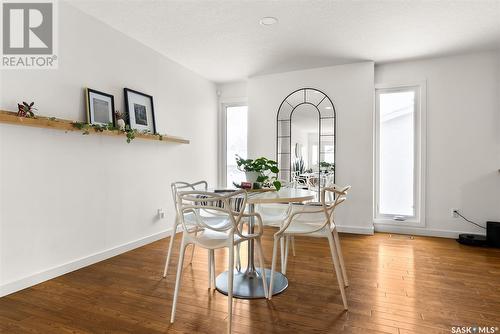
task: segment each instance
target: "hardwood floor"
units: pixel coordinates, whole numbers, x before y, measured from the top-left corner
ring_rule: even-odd
[[[290,257],[287,275],[291,284],[286,291],[272,300],[234,300],[234,333],[426,333],[449,333],[452,326],[483,326],[500,327],[500,250],[462,246],[450,239],[402,236],[385,234],[366,236],[342,234],[341,238],[350,284],[347,290],[349,311],[344,313],[326,240],[302,237],[296,239],[297,257]],[[14,333],[223,333],[226,328],[227,297],[216,292],[211,294],[207,291],[207,252],[197,248],[192,265],[186,265],[175,324],[169,323],[175,276],[177,252],[167,280],[161,278],[168,240],[164,239],[86,268],[65,275],[0,299],[0,332]],[[270,267],[272,231],[267,229],[264,242],[267,263]],[[219,250],[216,254],[217,274],[226,268],[226,254]]]

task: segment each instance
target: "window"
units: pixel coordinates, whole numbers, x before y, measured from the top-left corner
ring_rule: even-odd
[[[247,158],[247,122],[248,106],[239,104],[240,105],[225,105],[223,108],[225,130],[224,131],[225,136],[224,137],[223,149],[224,173],[222,180],[223,186],[231,187],[235,183],[239,184],[246,179],[245,174],[238,170],[235,159],[235,155],[238,155],[244,158]]]
[[[421,90],[420,86],[382,88],[376,90],[376,133],[377,137],[376,158],[376,203],[375,214],[376,222],[409,222],[419,224],[423,223],[421,212],[422,204],[421,196],[422,192],[421,182],[423,169],[421,164],[422,156],[422,129]]]

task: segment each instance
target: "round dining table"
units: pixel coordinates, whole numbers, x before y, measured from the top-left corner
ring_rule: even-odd
[[[248,255],[247,268],[243,270],[239,268],[233,271],[233,298],[250,299],[265,298],[262,273],[265,269],[265,274],[269,285],[271,270],[263,268],[259,268],[255,267],[254,240],[248,241]],[[277,191],[249,192],[247,201],[248,207],[248,211],[251,213],[255,212],[255,204],[298,203],[309,201],[315,198],[316,193],[312,191],[301,189],[287,188],[283,188]],[[285,275],[279,272],[274,272],[274,282],[272,294],[275,295],[284,291],[288,286],[288,281]],[[227,276],[230,272],[226,271],[217,276],[216,281],[216,289],[220,292],[226,295],[228,291],[227,282]],[[250,217],[248,224],[248,232],[253,233],[255,224],[254,217]]]

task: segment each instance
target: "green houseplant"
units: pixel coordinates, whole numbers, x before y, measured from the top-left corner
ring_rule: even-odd
[[[266,187],[270,187],[272,184],[278,191],[281,187],[281,182],[277,179],[277,175],[279,172],[279,170],[277,162],[263,157],[258,158],[254,160],[252,159],[244,159],[237,155],[236,156],[236,161],[238,169],[246,173],[248,181],[255,183],[259,183]]]
[[[320,163],[320,168],[322,171],[331,172],[335,171],[335,165],[334,163],[330,163],[323,161],[321,162]]]
[[[295,159],[292,165],[292,171],[297,172],[300,174],[302,174],[303,173],[305,169],[305,165],[302,157],[300,157]]]

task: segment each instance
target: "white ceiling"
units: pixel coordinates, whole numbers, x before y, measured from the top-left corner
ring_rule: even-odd
[[[224,82],[241,80],[254,75],[325,66],[364,60],[383,62],[438,56],[470,51],[498,49],[500,45],[500,0],[490,1],[477,0],[465,1],[377,1],[373,0],[345,1],[322,1],[312,0],[290,1],[222,1],[199,0],[194,1],[133,0],[70,0],[76,7],[149,46],[175,61],[215,82]],[[267,27],[258,24],[263,16],[276,16],[279,20],[278,25]]]

